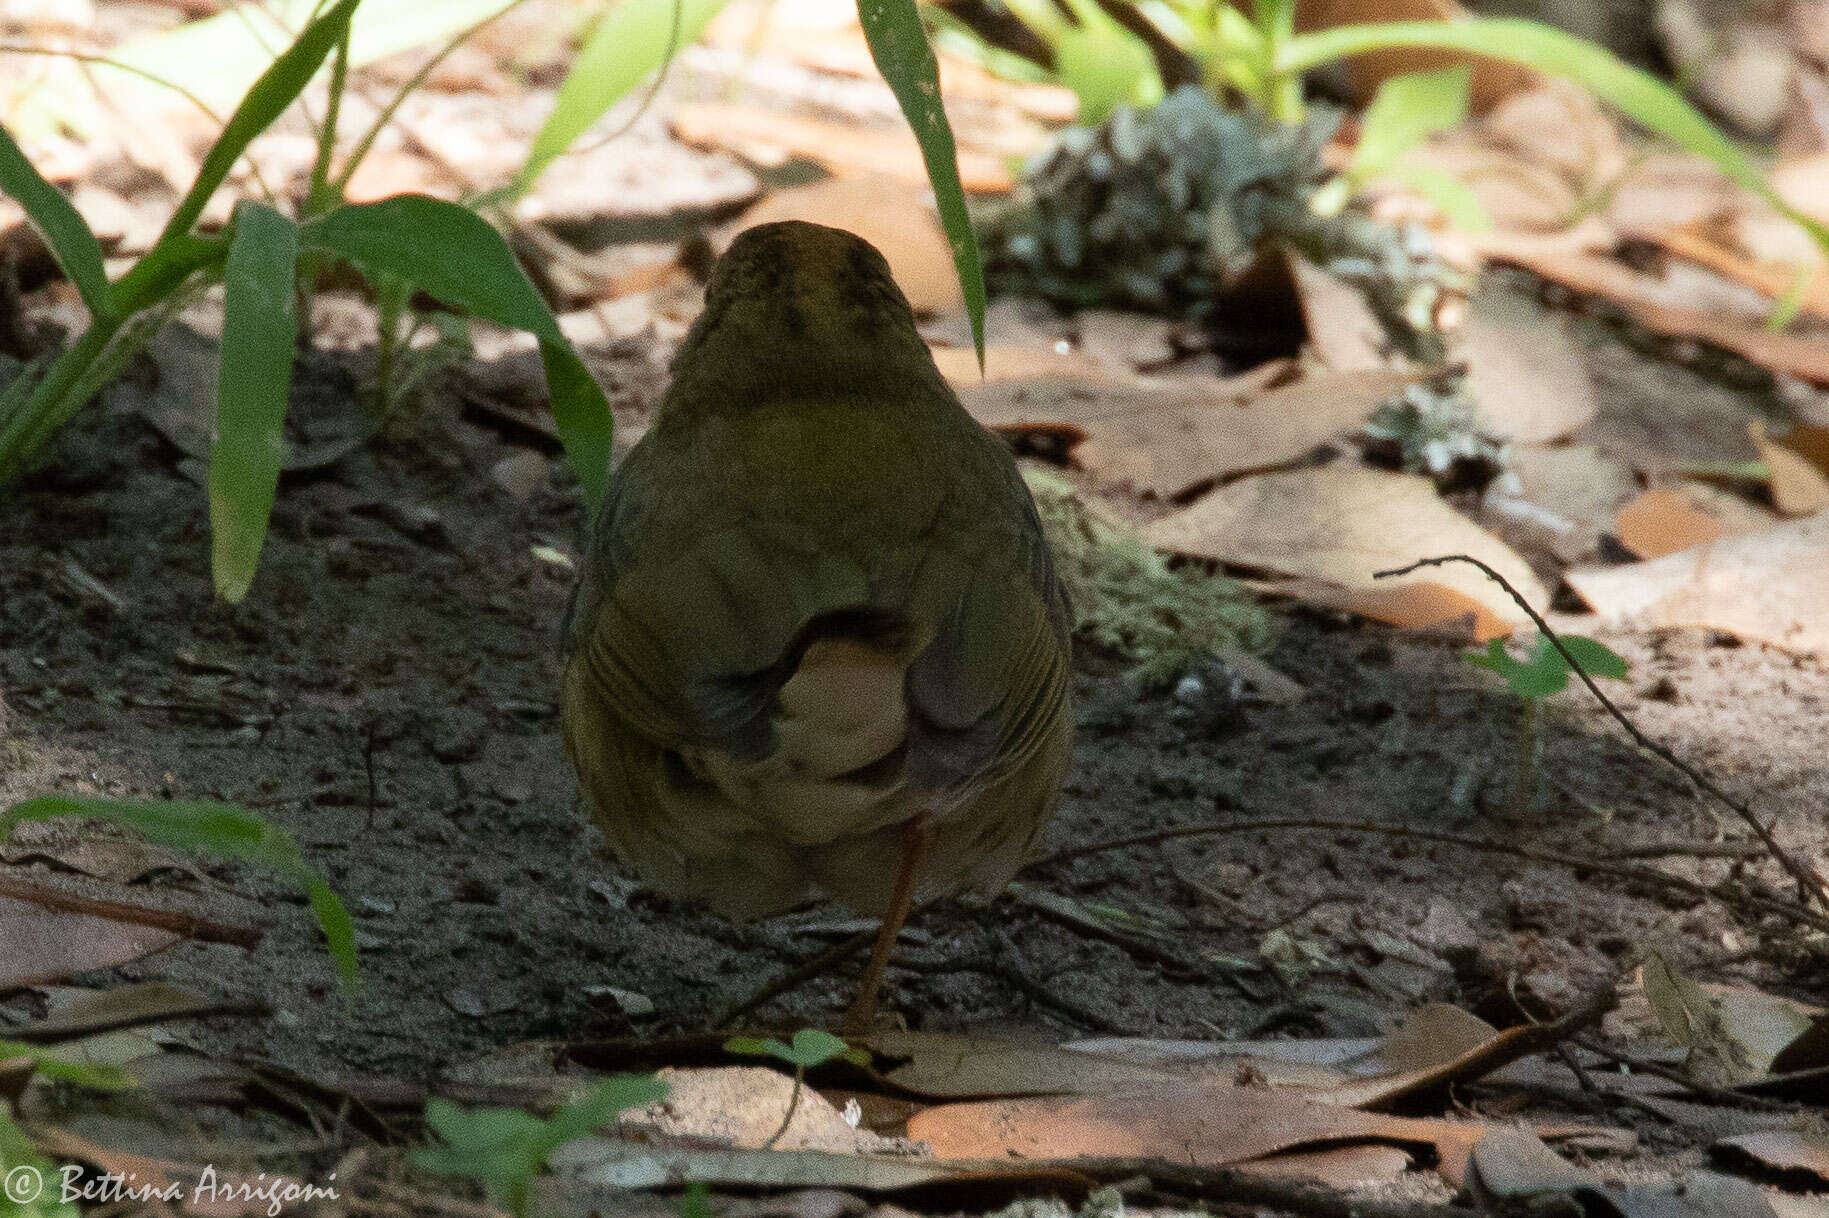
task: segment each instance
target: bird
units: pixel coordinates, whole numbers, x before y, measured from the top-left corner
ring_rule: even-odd
[[[1055,812],[1071,753],[1070,612],[1033,501],[1007,446],[969,415],[939,371],[881,252],[851,232],[801,221],[780,221],[742,231],[712,269],[702,312],[681,343],[650,428],[620,464],[591,530],[568,615],[561,707],[562,739],[585,801],[611,849],[653,888],[743,919],[782,913],[823,895],[883,922],[844,1028],[850,1034],[870,1030],[884,971],[911,904],[936,896],[1002,890]]]

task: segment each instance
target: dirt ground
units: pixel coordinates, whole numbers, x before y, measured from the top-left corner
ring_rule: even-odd
[[[53,458],[0,504],[0,683],[13,720],[0,762],[0,801],[64,789],[238,801],[292,830],[355,913],[365,988],[345,1002],[305,907],[271,877],[237,865],[154,872],[135,895],[266,929],[258,951],[191,943],[87,982],[163,977],[226,999],[264,999],[272,1017],[192,1025],[197,1047],[325,1075],[371,1071],[420,1079],[515,1040],[691,1032],[856,925],[831,907],[740,926],[649,892],[599,855],[560,748],[554,704],[568,572],[535,548],[577,553],[578,510],[561,462],[461,404],[512,376],[455,372],[408,434],[283,482],[260,575],[243,606],[211,604],[206,499],[179,453],[119,393],[67,430]],[[1457,1002],[1502,1023],[1560,1008],[1652,946],[1691,975],[1829,1002],[1829,980],[1728,909],[1618,879],[1422,840],[1284,827],[1145,845],[1033,869],[990,913],[947,905],[917,919],[885,999],[910,1025],[1058,1040],[1106,1031],[1186,1038],[1373,1035],[1425,999]],[[1747,837],[1574,695],[1550,715],[1547,792],[1526,817],[1507,812],[1518,711],[1491,675],[1461,662],[1463,646],[1308,611],[1283,611],[1268,660],[1307,691],[1287,705],[1232,697],[1220,681],[1178,697],[1138,698],[1110,660],[1083,653],[1077,668],[1077,758],[1047,851],[1173,826],[1313,818],[1367,820],[1610,859],[1631,848]],[[1647,731],[1749,798],[1789,847],[1821,857],[1829,850],[1829,671],[1773,649],[1682,631],[1653,637],[1602,636],[1633,663],[1618,701]],[[1589,345],[1607,435],[1653,426],[1674,398],[1734,435],[1753,401],[1592,330]],[[849,969],[811,981],[748,1017],[779,1028],[832,1023],[856,975]],[[596,364],[632,418],[653,398],[664,351],[629,343]],[[519,499],[491,474],[504,459],[540,450],[545,470]],[[1094,933],[1048,906],[1052,899],[1125,911],[1124,930]],[[335,362],[313,361],[305,374],[331,399],[353,384]],[[1712,878],[1730,863],[1678,856],[1658,865]],[[16,1019],[36,1009],[29,994],[0,1005]],[[1271,970],[1259,949],[1295,960]]]

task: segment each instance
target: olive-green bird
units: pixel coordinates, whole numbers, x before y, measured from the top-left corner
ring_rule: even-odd
[[[572,603],[562,709],[565,746],[596,818],[615,851],[656,887],[742,917],[782,911],[822,892],[885,923],[848,1025],[867,1025],[890,948],[915,894],[999,889],[1020,865],[1057,802],[1070,747],[1068,610],[1029,494],[1005,445],[968,415],[938,371],[881,254],[850,232],[786,221],[743,232],[713,270],[704,311],[679,350],[654,424],[617,471]]]

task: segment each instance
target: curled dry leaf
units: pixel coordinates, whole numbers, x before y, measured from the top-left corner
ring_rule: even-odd
[[[1373,580],[1375,572],[1442,555],[1469,554],[1495,568],[1534,606],[1542,608],[1548,594],[1529,567],[1503,543],[1443,502],[1428,479],[1338,464],[1271,474],[1236,482],[1145,528],[1145,537],[1160,549],[1299,578],[1297,583],[1278,586],[1290,594],[1407,627],[1435,627],[1470,619],[1476,640],[1505,636],[1528,618],[1499,586],[1465,563],[1427,568],[1396,579]]]
[[[895,280],[917,313],[943,313],[963,309],[963,299],[949,245],[925,189],[894,178],[862,174],[828,179],[775,192],[748,210],[726,236],[725,245],[744,229],[775,221],[800,220],[846,229],[868,240],[885,256]]]
[[[1822,558],[1829,550],[1829,512],[1782,524],[1758,533],[1722,539],[1645,562],[1620,567],[1576,569],[1565,574],[1569,586],[1609,625],[1651,629],[1686,626],[1717,629],[1804,653],[1829,656],[1829,565]]]

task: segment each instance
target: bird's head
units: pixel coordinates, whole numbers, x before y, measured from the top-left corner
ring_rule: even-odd
[[[916,329],[912,309],[892,278],[886,259],[867,241],[845,230],[799,221],[782,221],[745,230],[718,261],[707,286],[705,308],[674,359],[676,380],[773,382],[797,390],[824,383],[854,387],[885,376],[932,375],[932,360]]]

